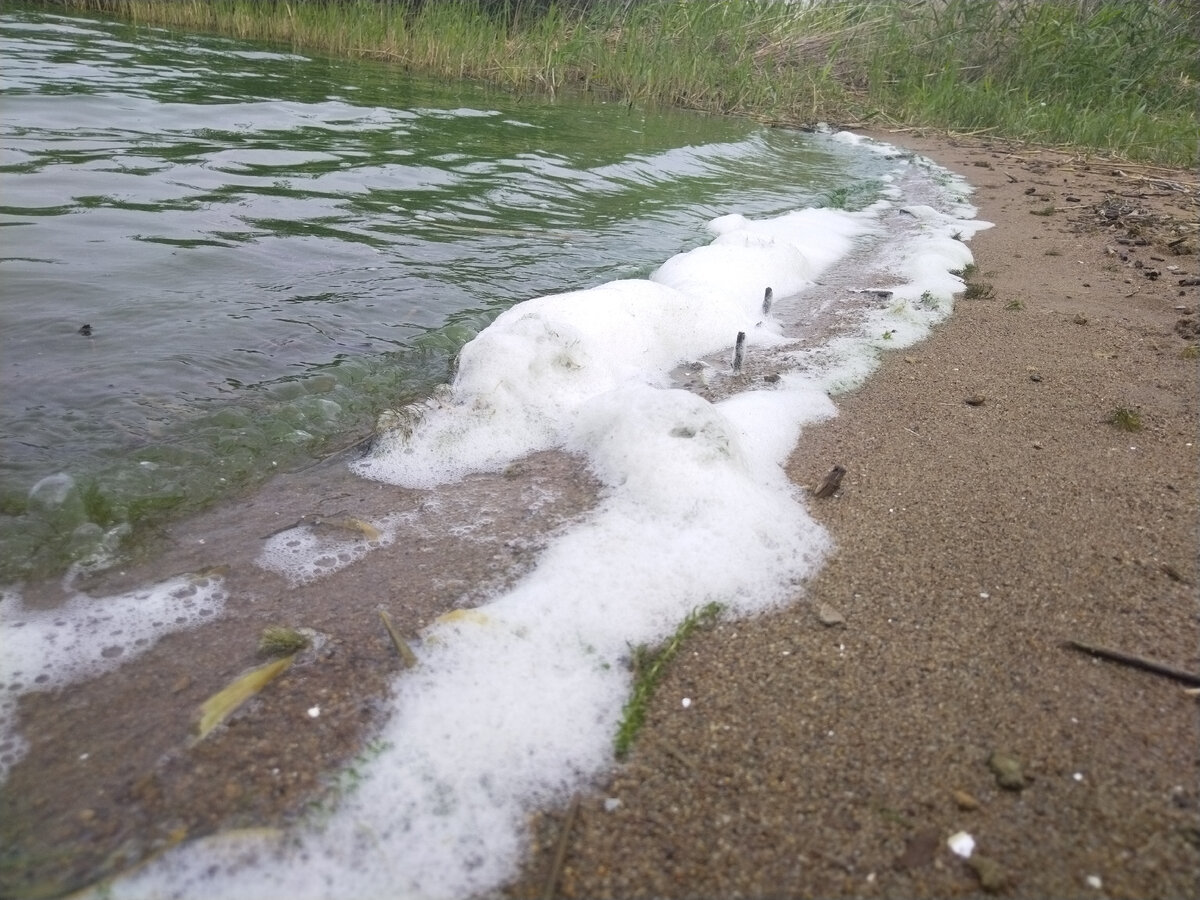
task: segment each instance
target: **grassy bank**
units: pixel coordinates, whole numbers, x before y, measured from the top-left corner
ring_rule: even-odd
[[[1197,165],[1197,109],[1200,74],[1200,11],[1183,0],[1138,3],[1088,0],[924,0],[833,0],[813,5],[741,0],[668,0],[550,3],[533,0],[462,0],[393,2],[298,0],[270,3],[241,0],[65,0],[68,7],[114,12],[133,21],[216,31],[243,38],[279,41],[311,52],[384,58],[417,73],[486,80],[520,91],[586,90],[637,104],[664,103],[782,123],[901,124],[980,132],[1056,145],[1072,145],[1134,159],[1183,166]]]

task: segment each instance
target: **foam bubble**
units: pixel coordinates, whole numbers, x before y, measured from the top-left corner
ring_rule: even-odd
[[[372,550],[388,545],[395,539],[395,529],[384,522],[351,522],[348,527],[330,527],[319,524],[303,524],[277,533],[268,538],[255,562],[262,568],[282,575],[294,585],[303,584],[331,574],[359,560]],[[366,527],[367,532],[353,536],[354,530]]]
[[[220,613],[227,598],[220,578],[180,576],[148,587],[105,598],[79,593],[57,608],[42,610],[26,608],[18,591],[8,589],[0,592],[0,692],[0,783],[28,748],[23,738],[15,731],[16,703],[23,693],[48,690],[96,676],[140,655],[165,634],[210,620]]]

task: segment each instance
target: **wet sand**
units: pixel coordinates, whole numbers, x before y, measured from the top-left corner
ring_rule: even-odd
[[[1200,674],[1200,607],[1197,594],[1198,410],[1196,288],[1180,281],[1197,276],[1197,193],[1194,175],[1082,159],[1036,148],[899,134],[877,136],[923,153],[974,183],[980,216],[997,226],[973,238],[976,286],[926,342],[890,356],[864,388],[838,399],[839,418],[805,432],[788,469],[798,484],[815,485],[835,463],[848,470],[837,495],[810,504],[837,542],[837,553],[791,609],[750,622],[718,626],[690,642],[662,684],[634,753],[609,782],[582,796],[557,878],[551,867],[564,816],[549,813],[533,826],[540,849],[510,896],[538,897],[552,877],[565,897],[947,897],[999,892],[1012,897],[1192,897],[1200,890],[1200,707],[1179,682],[1062,647],[1065,639],[1123,649]],[[946,840],[962,831],[977,842],[973,865],[951,852]],[[1129,433],[1105,421],[1119,406],[1137,412],[1143,428]],[[992,762],[997,752],[1018,762],[1003,786]]]
[[[1197,344],[1196,291],[1178,282],[1197,273],[1197,226],[1197,188],[1190,175],[1083,161],[1050,152],[882,134],[964,174],[978,189],[980,215],[998,226],[973,238],[977,286],[928,341],[890,356],[864,388],[838,399],[839,418],[806,431],[788,469],[798,484],[813,485],[836,463],[848,470],[837,495],[811,503],[839,550],[788,610],[698,634],[670,667],[631,757],[581,800],[555,890],[570,897],[944,896],[980,892],[981,876],[945,847],[950,833],[968,831],[999,870],[986,869],[989,885],[1013,896],[1191,896],[1200,875],[1197,703],[1176,682],[1061,648],[1065,638],[1110,645],[1200,672],[1197,608],[1197,360],[1181,354]],[[549,536],[591,507],[596,493],[577,460],[546,453],[436,498],[352,478],[341,461],[278,479],[260,493],[170,528],[148,559],[85,585],[96,596],[165,576],[222,566],[231,599],[220,622],[172,636],[105,677],[22,699],[20,728],[34,747],[0,792],[0,897],[54,896],[134,864],[170,844],[230,828],[286,825],[339,791],[331,772],[365,749],[398,662],[378,619],[382,607],[406,633],[526,572]],[[393,550],[299,589],[252,564],[262,537],[303,517],[346,511],[362,519],[405,513]],[[276,623],[316,629],[323,643],[204,742],[192,744],[197,704],[254,663],[259,630]],[[562,834],[562,811],[550,811],[530,823],[535,852],[509,896],[541,896]],[[1020,760],[1019,790],[1001,788],[987,761],[999,749]],[[1127,434],[1104,420],[1120,405],[1139,413],[1144,429]]]

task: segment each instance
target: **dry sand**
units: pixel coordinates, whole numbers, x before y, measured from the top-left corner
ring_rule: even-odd
[[[717,627],[691,640],[661,685],[634,753],[607,784],[582,797],[556,881],[558,895],[570,897],[950,897],[998,891],[1012,897],[1200,897],[1200,706],[1176,681],[1063,648],[1068,638],[1130,651],[1199,673],[1196,290],[1198,212],[1195,177],[986,142],[880,134],[968,177],[982,218],[997,225],[973,239],[978,285],[928,341],[890,356],[864,388],[839,399],[840,416],[805,433],[788,469],[797,483],[814,485],[834,463],[848,470],[837,496],[810,504],[839,548],[796,607],[747,623]],[[534,825],[541,847],[512,896],[539,896],[549,880],[564,817],[559,812]],[[1021,773],[1003,788],[988,761],[997,750],[1020,761]],[[946,840],[962,830],[977,842],[974,866],[950,852]],[[1118,406],[1137,412],[1144,428],[1128,433],[1105,421]],[[821,625],[820,606],[845,618],[841,625]]]

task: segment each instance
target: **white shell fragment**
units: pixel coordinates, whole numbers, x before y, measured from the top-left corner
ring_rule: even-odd
[[[973,853],[975,846],[975,839],[969,833],[960,831],[949,838],[947,843],[951,851],[957,855],[965,859],[969,859]]]

